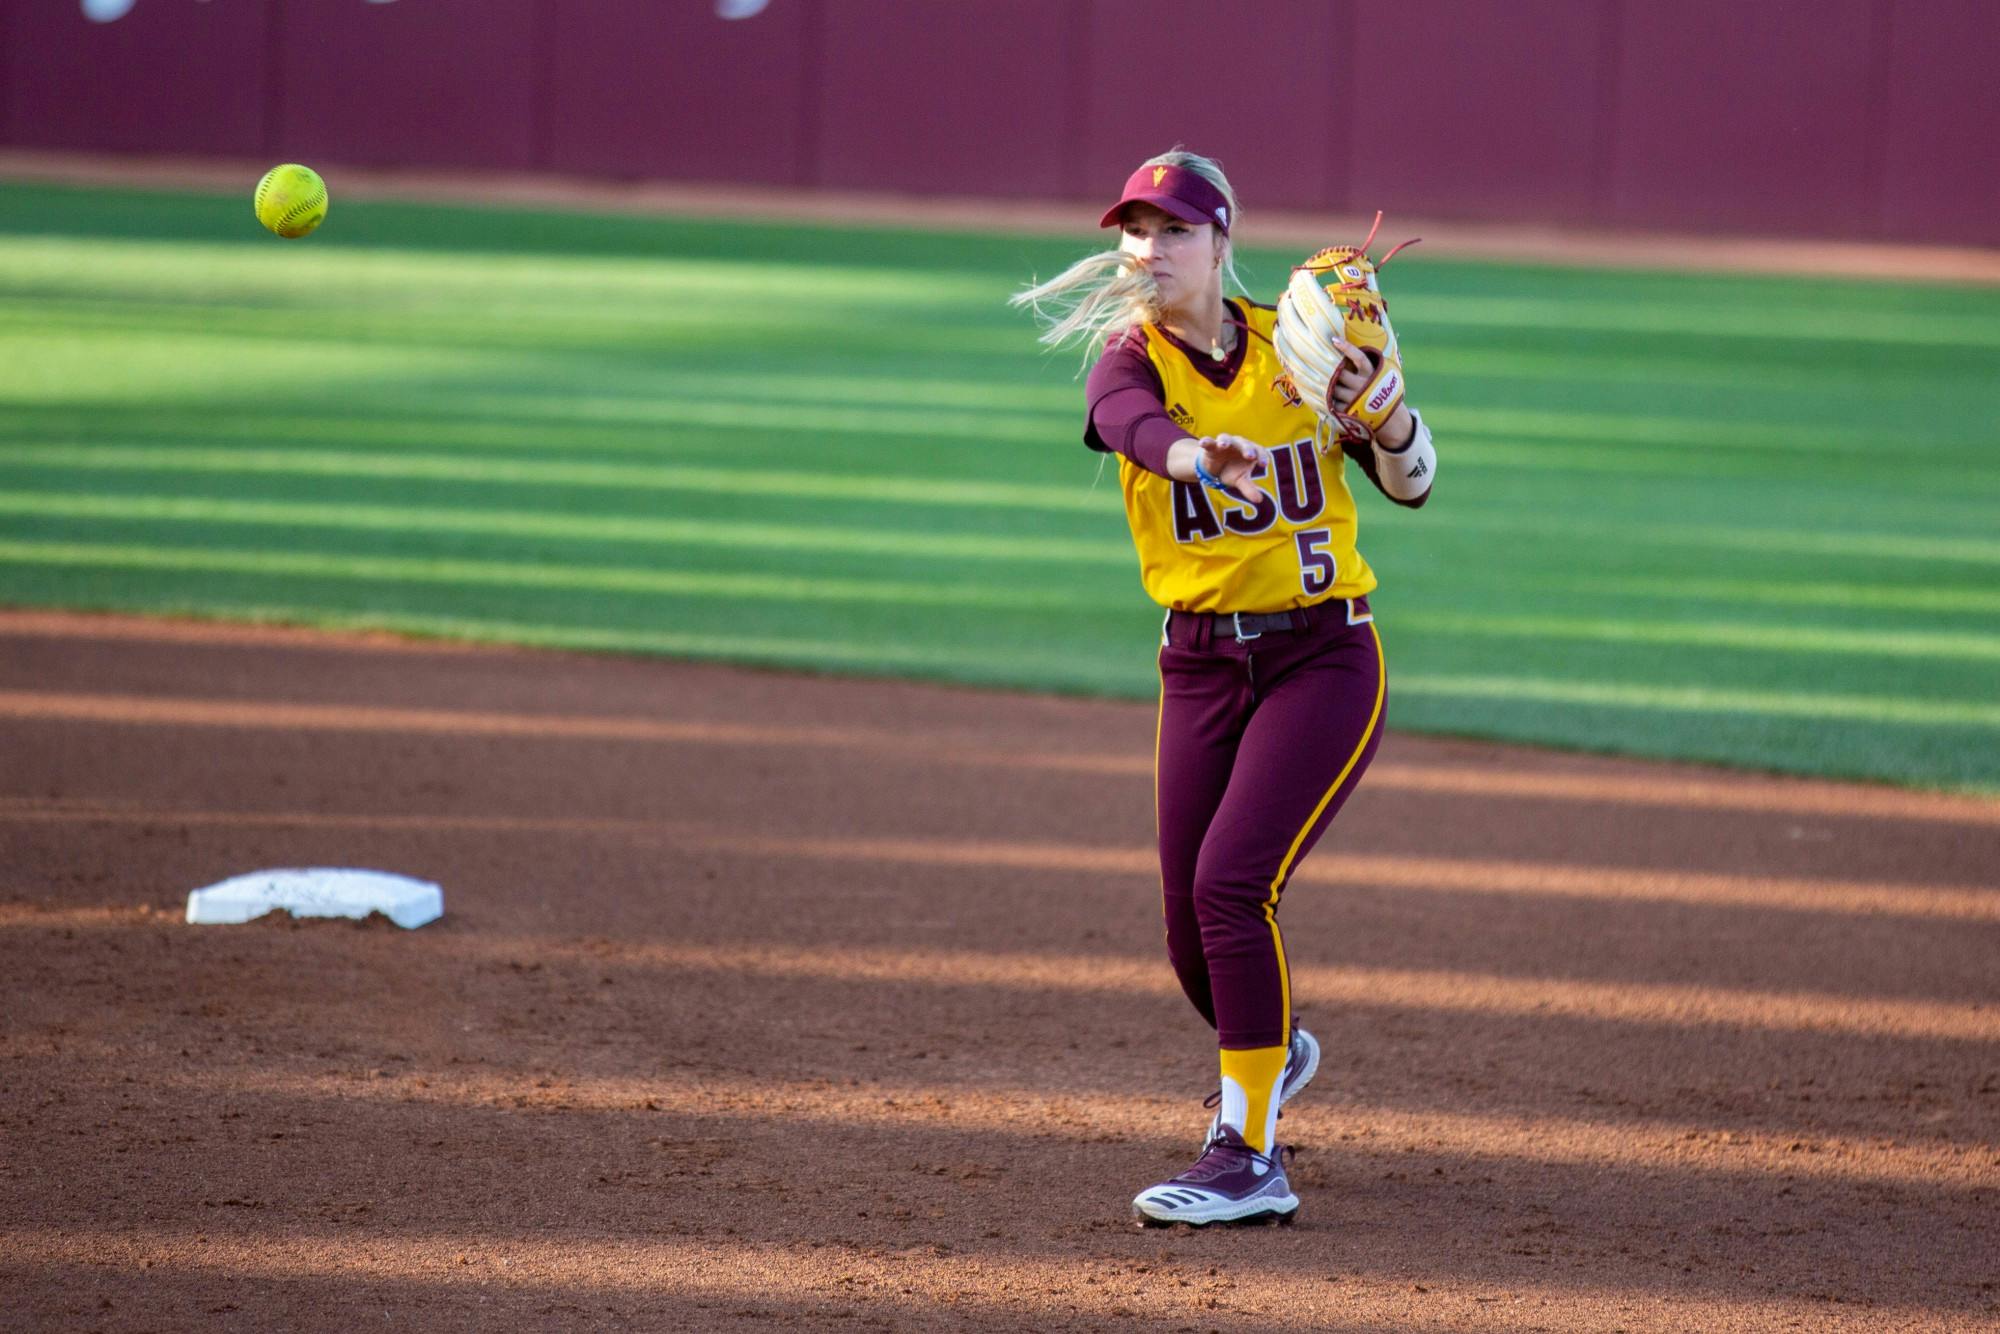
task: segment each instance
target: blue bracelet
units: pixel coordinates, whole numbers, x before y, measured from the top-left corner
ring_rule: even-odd
[[[1210,471],[1198,454],[1196,464],[1197,479],[1205,486],[1216,490],[1229,491],[1233,489]]]

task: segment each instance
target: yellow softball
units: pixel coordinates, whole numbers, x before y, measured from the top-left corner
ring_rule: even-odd
[[[316,172],[303,165],[288,163],[273,167],[259,182],[254,193],[254,207],[257,218],[264,226],[281,237],[298,238],[307,235],[320,225],[327,213],[328,197],[324,182]]]

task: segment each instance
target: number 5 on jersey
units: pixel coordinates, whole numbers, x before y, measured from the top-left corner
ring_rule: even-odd
[[[1294,535],[1300,562],[1300,574],[1303,591],[1309,596],[1318,596],[1334,585],[1337,578],[1337,561],[1334,554],[1322,549],[1332,541],[1330,530],[1322,528],[1298,531]]]

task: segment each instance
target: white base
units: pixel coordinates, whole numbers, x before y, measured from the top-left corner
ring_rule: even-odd
[[[268,869],[241,875],[189,893],[186,921],[196,924],[235,924],[253,920],[276,908],[296,916],[364,918],[378,911],[400,926],[413,929],[440,917],[443,909],[441,888],[437,884],[387,872],[338,868]]]

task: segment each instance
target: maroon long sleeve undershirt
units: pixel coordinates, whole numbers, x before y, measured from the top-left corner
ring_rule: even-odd
[[[1164,386],[1147,353],[1145,339],[1136,331],[1113,339],[1086,379],[1087,416],[1083,442],[1093,450],[1117,453],[1149,471],[1166,477],[1170,446],[1192,434],[1170,418],[1164,400]],[[1241,369],[1246,341],[1240,337],[1227,359],[1219,362],[1169,333],[1168,337],[1203,377],[1225,388]],[[1343,450],[1381,490],[1373,450],[1365,446],[1343,443]],[[1411,509],[1423,505],[1429,490],[1412,500],[1390,499]],[[1243,313],[1230,302],[1229,318],[1241,321]]]
[[[1087,417],[1084,440],[1091,449],[1118,453],[1151,472],[1167,476],[1167,455],[1171,446],[1191,433],[1173,421],[1166,411],[1163,384],[1147,353],[1144,336],[1135,330],[1114,339],[1092,369],[1086,381]],[[1228,377],[1219,378],[1209,367],[1232,372],[1241,364],[1241,342],[1228,361],[1217,363],[1207,356],[1190,356],[1190,360],[1210,380],[1227,385]]]

